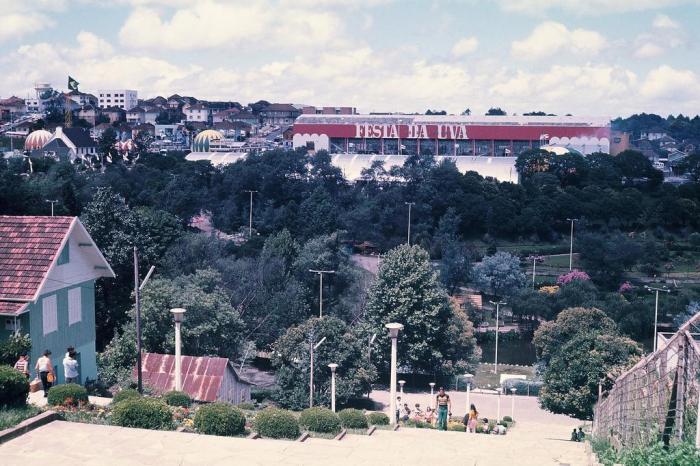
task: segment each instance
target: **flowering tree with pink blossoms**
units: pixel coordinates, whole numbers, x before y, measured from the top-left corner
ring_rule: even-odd
[[[573,270],[565,274],[560,275],[557,279],[557,285],[564,285],[576,280],[586,281],[590,281],[590,276],[586,272],[577,270]]]

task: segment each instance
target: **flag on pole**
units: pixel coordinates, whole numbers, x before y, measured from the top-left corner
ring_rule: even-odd
[[[79,92],[78,85],[79,87],[79,82],[77,81],[73,78],[69,76],[68,79],[68,88],[69,90]]]

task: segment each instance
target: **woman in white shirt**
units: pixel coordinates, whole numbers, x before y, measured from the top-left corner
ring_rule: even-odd
[[[50,358],[51,352],[47,349],[40,358],[36,361],[35,369],[39,375],[42,382],[44,393],[44,397],[48,397],[48,392],[50,388],[55,380],[55,374],[52,362]],[[51,376],[52,381],[49,381],[49,373]]]
[[[76,359],[76,352],[68,352],[65,357],[63,361],[65,381],[67,383],[77,383],[79,374],[78,373],[78,363]]]

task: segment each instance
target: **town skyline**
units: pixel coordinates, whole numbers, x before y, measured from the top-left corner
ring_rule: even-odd
[[[77,79],[86,93],[105,88],[138,89],[140,98],[177,94],[212,100],[231,100],[245,103],[261,100],[324,106],[354,106],[361,112],[424,112],[429,109],[458,114],[470,107],[473,114],[483,114],[491,107],[501,107],[510,114],[538,110],[558,114],[622,116],[642,112],[696,115],[700,97],[700,67],[693,58],[699,34],[691,27],[700,19],[700,6],[693,1],[632,2],[468,1],[403,3],[379,0],[348,2],[266,0],[249,5],[236,2],[124,1],[105,5],[88,1],[5,1],[0,38],[0,63],[7,72],[0,76],[0,97],[31,95],[33,82],[49,82],[61,90],[68,74]]]

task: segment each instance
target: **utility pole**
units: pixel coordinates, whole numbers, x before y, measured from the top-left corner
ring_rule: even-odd
[[[508,303],[501,301],[496,302],[492,301],[488,301],[492,304],[496,306],[496,325],[495,348],[494,369],[494,373],[497,374],[498,356],[498,351],[499,329],[499,313],[500,305],[504,305]]]
[[[319,295],[319,318],[322,318],[323,314],[323,292],[322,294],[323,288],[323,274],[328,273],[326,274],[331,274],[337,272],[334,270],[319,270],[309,269],[309,272],[316,273],[320,276]]]
[[[253,194],[259,192],[255,190],[246,190],[243,192],[246,192],[250,194],[250,201],[249,222],[249,238],[252,237],[252,226],[253,206]]]
[[[411,214],[412,206],[415,205],[415,202],[405,202],[406,205],[408,205],[408,218],[407,239],[407,243],[410,247],[411,225]]]
[[[567,220],[571,222],[570,239],[570,253],[569,270],[572,271],[573,255],[573,242],[574,226],[574,222],[579,220],[578,219],[572,218],[567,218]]]
[[[46,202],[51,204],[51,215],[53,218],[54,214],[54,204],[60,203],[59,202],[58,200],[54,200],[46,199]]]
[[[659,292],[663,292],[670,293],[670,290],[665,287],[658,288],[654,287],[646,286],[644,287],[651,292],[655,292],[655,314],[654,321],[653,344],[653,351],[655,352],[657,349],[657,334],[658,316],[659,296]]]
[[[142,349],[141,326],[140,297],[138,258],[138,251],[135,245],[133,250],[134,258],[134,290],[135,296],[136,318],[137,355],[137,388],[139,393],[143,394],[142,375]]]

